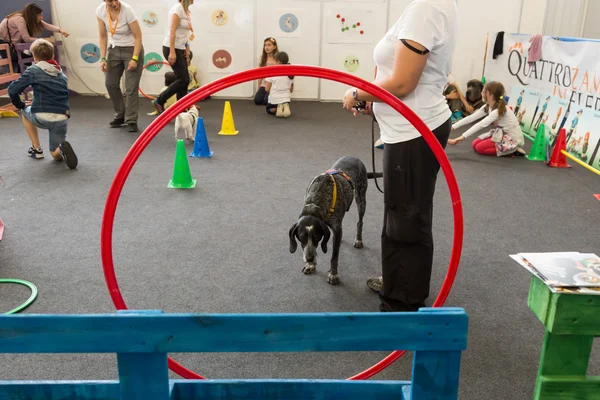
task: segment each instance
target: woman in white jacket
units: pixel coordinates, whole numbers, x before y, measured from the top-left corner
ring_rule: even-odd
[[[507,112],[507,106],[504,98],[505,90],[503,85],[498,82],[488,82],[484,88],[483,94],[486,105],[478,110],[470,116],[463,119],[453,125],[452,130],[456,129],[481,119],[483,119],[456,139],[449,139],[448,144],[455,145],[463,141],[468,137],[492,125],[492,129],[488,132],[478,137],[472,144],[473,149],[480,155],[499,156],[504,156],[512,154],[526,154],[522,148],[524,144],[524,136],[522,132],[516,116],[511,112]]]

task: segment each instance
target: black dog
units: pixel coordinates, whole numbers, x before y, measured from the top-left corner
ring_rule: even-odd
[[[382,174],[367,173],[366,167],[358,158],[350,157],[343,157],[336,162],[331,169],[315,177],[307,188],[303,207],[299,219],[289,230],[290,252],[294,253],[297,249],[296,239],[301,243],[305,265],[302,271],[306,274],[312,274],[316,269],[316,253],[320,241],[323,253],[327,253],[327,244],[330,238],[329,227],[333,233],[333,249],[328,279],[329,284],[335,285],[340,282],[338,274],[338,258],[342,235],[342,222],[345,214],[350,208],[355,197],[357,205],[359,217],[354,247],[363,248],[362,233],[363,221],[366,205],[366,193],[369,179],[382,176]]]
[[[485,104],[482,98],[482,93],[484,85],[480,80],[474,79],[467,83],[466,99],[469,104],[476,110],[480,108]],[[447,101],[450,109],[453,113],[460,110],[463,115],[469,115],[464,105],[460,99],[455,99]],[[443,95],[447,95],[454,91],[458,91],[455,85],[448,85],[444,91]]]
[[[480,108],[485,104],[482,98],[482,93],[484,86],[480,80],[474,79],[468,82],[467,84],[466,99],[469,104],[476,110]]]

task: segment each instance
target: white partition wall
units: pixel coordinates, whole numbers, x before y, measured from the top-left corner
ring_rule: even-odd
[[[322,66],[333,69],[351,73],[368,80],[373,80],[375,65],[373,57],[373,50],[376,44],[386,32],[387,26],[387,12],[388,6],[387,1],[370,0],[372,1],[346,1],[324,2],[322,20]],[[325,100],[331,100],[340,101],[347,87],[333,81],[322,81],[321,86],[320,99]]]
[[[281,50],[288,52],[292,64],[321,65],[325,67],[348,72],[369,80],[373,78],[374,69],[373,50],[376,43],[397,20],[412,0],[197,0],[191,9],[196,38],[192,44],[193,63],[197,68],[201,84],[212,81],[228,74],[256,67],[264,38],[272,36],[277,39]],[[546,0],[505,0],[501,4],[496,0],[457,0],[461,15],[460,30],[453,62],[453,74],[458,82],[463,84],[470,79],[481,77],[486,34],[490,31],[518,32],[520,27],[522,5],[530,19]],[[67,66],[72,89],[83,94],[106,93],[103,75],[95,58],[84,60],[81,52],[98,44],[98,29],[94,13],[102,0],[53,0],[53,21],[73,35],[63,41],[67,52],[61,61]],[[162,43],[168,23],[167,12],[178,0],[124,0],[136,10],[142,27],[145,49],[150,58],[162,59]],[[344,86],[336,83],[300,77],[296,81],[294,98],[338,101],[345,90]],[[166,66],[159,70],[144,72],[142,88],[150,94],[158,93],[164,85],[164,73],[171,69]],[[251,82],[228,89],[217,95],[251,99],[257,83]]]
[[[321,11],[321,2],[284,0],[277,1],[269,0],[257,0],[256,25],[256,48],[254,52],[254,66],[258,64],[259,58],[265,38],[270,37],[276,38],[280,50],[289,54],[291,64],[320,65]],[[317,99],[319,95],[319,79],[299,77],[295,79],[293,98],[310,99]]]
[[[520,18],[523,0],[490,1],[486,0],[458,0],[458,4],[460,15],[459,33],[453,61],[452,74],[459,85],[465,85],[469,79],[481,78],[483,70],[486,39],[487,33],[501,31],[512,33],[519,32]],[[495,37],[489,37],[489,47],[494,45]]]
[[[202,0],[193,5],[193,23],[197,38],[191,45],[194,52],[194,64],[198,67],[201,83],[210,82],[231,73],[249,69],[255,66],[254,42],[255,20],[254,16],[255,10],[254,0]],[[244,83],[218,93],[219,96],[236,97],[250,97],[253,93],[253,82]]]

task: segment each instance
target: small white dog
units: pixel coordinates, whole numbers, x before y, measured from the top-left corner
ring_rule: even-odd
[[[199,115],[198,109],[196,106],[192,106],[189,110],[178,115],[175,122],[175,138],[177,141],[180,131],[183,130],[185,135],[185,138],[193,142],[195,138],[196,127]]]

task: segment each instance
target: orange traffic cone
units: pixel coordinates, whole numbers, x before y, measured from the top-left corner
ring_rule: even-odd
[[[567,164],[567,157],[561,152],[566,149],[566,129],[562,128],[557,139],[556,144],[549,163],[547,164],[551,167],[556,168],[571,168],[571,166]]]

